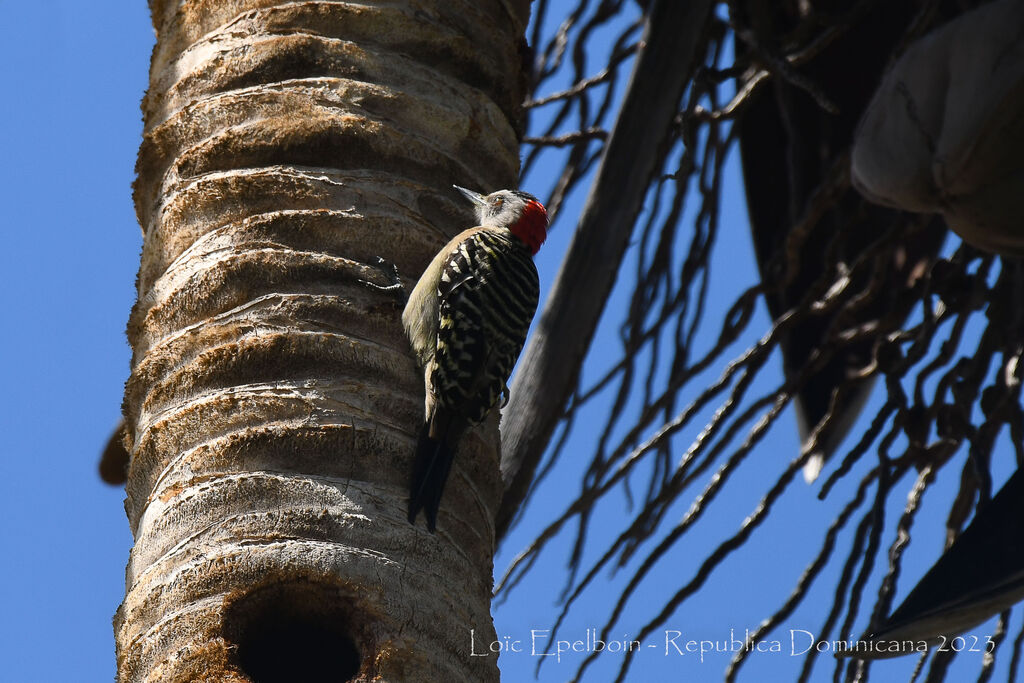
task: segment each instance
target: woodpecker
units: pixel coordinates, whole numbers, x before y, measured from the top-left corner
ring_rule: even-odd
[[[435,532],[437,512],[458,441],[466,430],[482,422],[503,395],[507,399],[507,380],[519,356],[538,303],[539,281],[533,258],[546,238],[548,221],[546,209],[532,194],[502,189],[485,196],[458,186],[453,186],[474,204],[478,225],[459,233],[435,256],[415,286],[403,311],[402,322],[418,363],[424,372],[425,394],[424,423],[419,435],[407,517],[413,525],[420,510],[424,510],[429,531]]]

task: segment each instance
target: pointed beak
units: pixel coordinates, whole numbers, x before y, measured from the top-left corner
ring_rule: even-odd
[[[459,186],[453,185],[454,188],[477,206],[483,206],[487,204],[486,198],[480,194]]]

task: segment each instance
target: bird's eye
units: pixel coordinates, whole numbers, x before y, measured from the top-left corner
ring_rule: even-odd
[[[502,197],[497,197],[492,200],[492,206],[496,209],[500,209],[504,201]]]

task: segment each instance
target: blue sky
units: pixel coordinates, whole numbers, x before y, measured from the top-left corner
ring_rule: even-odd
[[[6,681],[105,681],[114,677],[114,651],[111,618],[124,593],[124,570],[131,541],[122,505],[123,491],[102,484],[95,473],[97,456],[117,420],[130,357],[123,330],[135,294],[134,281],[141,241],[131,200],[133,167],[141,130],[140,100],[145,89],[153,35],[145,2],[118,3],[117,11],[71,0],[24,4],[0,0],[0,74],[9,94],[0,106],[4,164],[0,165],[3,235],[0,304],[8,320],[1,338],[4,385],[0,426],[5,474],[0,481],[0,533],[7,551],[0,575],[0,596],[6,612],[0,623],[0,648]],[[754,626],[781,602],[814,552],[805,540],[820,538],[835,508],[816,501],[816,489],[799,485],[779,505],[773,518],[734,561],[727,562],[703,591],[679,609],[667,626],[690,637],[720,639]],[[735,530],[797,448],[792,416],[787,413],[686,545],[657,566],[619,632],[627,640],[692,573],[710,546]],[[565,552],[550,551],[512,599],[494,610],[499,636],[528,641],[531,629],[548,629],[557,613],[554,603],[564,579]],[[753,266],[734,158],[713,274],[710,319],[716,323],[739,286],[752,282]],[[576,486],[575,473],[591,444],[584,433],[571,444],[565,464],[545,483],[526,517],[495,561],[497,576],[545,518],[562,510]],[[657,647],[637,660],[631,680],[717,680],[729,658],[668,657]],[[563,633],[572,640],[602,626],[622,580],[613,576],[589,593],[572,613]],[[821,621],[820,605],[830,600],[833,572],[820,580],[808,603],[774,636],[788,641],[788,629],[813,631]],[[549,286],[568,240],[571,221],[563,220],[541,254],[542,281]],[[799,668],[799,658],[765,653],[747,666],[779,681]],[[529,680],[538,658],[510,653],[501,659],[507,681]],[[597,369],[615,354],[615,320],[607,319],[589,361]],[[575,671],[578,655],[557,662],[548,657],[540,680],[564,681]],[[918,576],[939,551],[935,539],[924,539],[919,559],[907,562],[903,575]],[[884,680],[905,679],[914,663],[909,659],[886,665]],[[613,504],[601,509],[596,528],[612,528],[622,511]],[[610,653],[592,671],[600,681],[620,660]],[[830,657],[820,661],[813,680],[831,680]],[[941,489],[924,506],[941,520]],[[578,210],[582,196],[573,196],[564,211],[567,218]],[[759,335],[767,323],[762,310],[750,328]],[[588,559],[603,547],[597,532]],[[764,381],[778,380],[777,362]],[[685,503],[673,511],[672,523],[685,512]],[[991,623],[975,633],[990,633]]]
[[[3,1],[0,6],[0,78],[8,90],[0,106],[3,158],[0,170],[4,247],[0,252],[0,306],[7,320],[2,337],[3,386],[0,425],[4,470],[0,485],[0,533],[6,550],[0,576],[0,599],[5,609],[0,624],[0,641],[5,681],[105,681],[114,678],[112,616],[124,593],[124,572],[131,540],[122,504],[124,491],[101,484],[95,472],[97,456],[119,416],[120,397],[130,364],[124,328],[132,301],[141,240],[131,200],[134,159],[141,135],[140,100],[145,87],[153,35],[145,2],[117,3],[117,11],[75,1],[19,3]]]

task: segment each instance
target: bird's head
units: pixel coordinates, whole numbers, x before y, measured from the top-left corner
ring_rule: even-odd
[[[548,222],[547,210],[533,195],[515,190],[499,190],[485,196],[458,186],[453,186],[472,202],[480,225],[505,228],[519,238],[535,255],[546,238]]]

